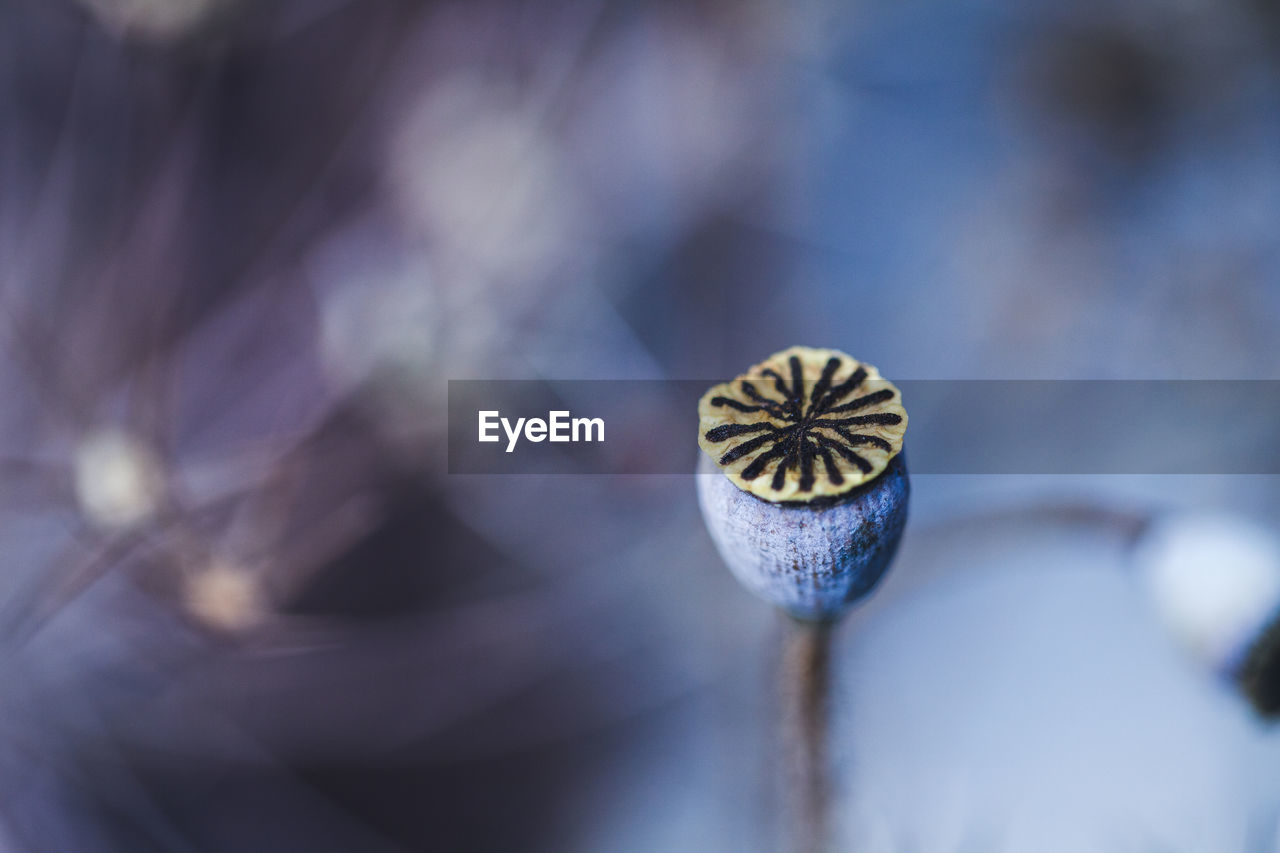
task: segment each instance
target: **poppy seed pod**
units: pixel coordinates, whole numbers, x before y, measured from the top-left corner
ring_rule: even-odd
[[[836,620],[853,604],[869,593],[884,575],[896,551],[906,522],[909,482],[901,450],[907,420],[898,391],[875,370],[837,351],[794,347],[772,356],[732,382],[712,387],[700,401],[700,444],[704,451],[699,467],[698,495],[705,522],[721,556],[738,579],[751,591],[799,619],[814,621]]]

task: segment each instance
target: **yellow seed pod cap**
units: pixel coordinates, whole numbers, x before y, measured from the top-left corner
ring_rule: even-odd
[[[836,498],[878,477],[901,451],[908,420],[898,388],[880,376],[877,369],[837,350],[795,346],[774,354],[731,381],[714,386],[699,401],[699,446],[737,487],[770,502],[805,502]]]

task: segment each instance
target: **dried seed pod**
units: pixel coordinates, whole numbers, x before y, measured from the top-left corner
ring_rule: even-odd
[[[900,451],[908,420],[897,389],[873,368],[835,350],[792,347],[768,358],[734,380],[712,387],[699,401],[699,443],[737,486],[768,501],[807,501],[838,496],[876,478]]]
[[[750,590],[799,619],[833,620],[873,589],[890,565],[905,526],[909,483],[901,449],[907,419],[896,388],[879,377],[875,369],[836,351],[795,347],[771,357],[732,382],[713,387],[700,401],[700,443],[704,451],[699,467],[698,492],[703,515],[716,546],[733,573]]]

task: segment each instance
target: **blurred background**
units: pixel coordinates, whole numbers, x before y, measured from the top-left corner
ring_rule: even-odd
[[[443,444],[447,379],[724,379],[792,343],[842,348],[894,379],[1280,379],[1280,8],[1260,0],[858,2],[259,0],[5,0],[0,13],[0,851],[766,851],[776,849],[775,616],[730,579],[702,526],[691,477],[450,477]],[[1280,737],[1226,673],[1271,600],[1280,482],[1266,476],[1116,477],[917,476],[903,554],[882,591],[837,634],[837,849],[865,851],[1280,851]],[[1245,563],[1241,591],[1192,637],[1143,572],[1146,531],[1191,511],[1218,521],[1181,530],[1208,599]]]

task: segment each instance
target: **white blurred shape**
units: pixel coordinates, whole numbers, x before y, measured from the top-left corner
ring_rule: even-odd
[[[147,446],[130,434],[114,429],[104,429],[87,436],[76,449],[74,471],[76,494],[82,511],[93,524],[105,530],[128,528],[148,519],[157,511],[165,487],[160,462]]]
[[[1280,542],[1271,530],[1235,516],[1203,513],[1181,513],[1159,522],[1141,542],[1134,556],[1158,615],[1175,637],[1201,661],[1217,671],[1230,671],[1280,606]]]
[[[216,563],[190,576],[187,581],[185,600],[188,609],[195,617],[208,626],[217,630],[232,632],[245,630],[260,622],[264,613],[262,589],[258,580],[249,570],[226,563]]]
[[[417,435],[437,429],[445,403],[442,377],[472,374],[484,365],[479,349],[501,338],[489,317],[495,309],[465,310],[466,293],[441,294],[427,253],[388,234],[384,223],[365,217],[348,223],[307,258],[307,278],[320,309],[320,357],[329,382],[340,392],[354,396],[386,430],[413,443]]]
[[[331,376],[343,387],[349,390],[380,377],[409,377],[422,383],[429,375],[434,358],[438,307],[434,294],[425,276],[425,264],[406,263],[396,270],[385,271],[373,278],[353,277],[343,286],[333,288],[323,297],[321,346],[325,365]]]
[[[227,7],[230,0],[81,0],[104,25],[113,31],[140,35],[146,38],[164,40],[182,37],[205,22],[218,7]]]
[[[577,207],[575,188],[566,178],[557,143],[544,128],[545,117],[521,105],[509,91],[462,75],[434,86],[395,134],[389,166],[391,188],[408,220],[421,231],[438,253],[478,275],[536,277],[564,254]]]

